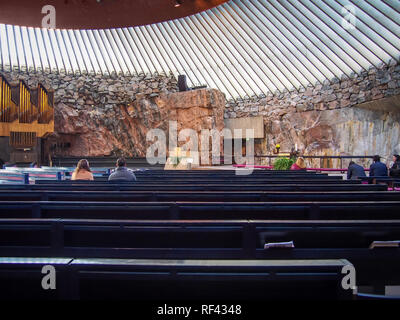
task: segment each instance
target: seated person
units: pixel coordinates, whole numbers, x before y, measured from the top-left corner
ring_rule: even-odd
[[[396,154],[397,155],[393,155],[393,162],[394,162],[391,168],[389,173],[390,177],[396,178],[400,178],[400,156]]]
[[[375,176],[388,176],[388,171],[387,167],[384,163],[380,162],[380,157],[379,155],[375,155],[373,158],[373,163],[370,167],[370,171],[369,175],[370,177]]]
[[[299,157],[295,163],[291,166],[290,170],[306,170],[306,168],[305,161],[303,157]]]
[[[126,167],[126,162],[124,158],[119,158],[116,163],[117,167],[110,175],[108,179],[110,181],[127,181],[127,182],[131,181],[135,181],[137,180],[135,175],[132,171],[127,168]]]
[[[349,164],[349,166],[347,172],[347,179],[350,180],[357,180],[359,176],[360,177],[366,177],[366,175],[363,167],[359,165],[352,161]]]
[[[72,175],[71,180],[94,180],[93,175],[91,172],[89,165],[89,163],[86,159],[82,159],[78,162],[77,166]]]

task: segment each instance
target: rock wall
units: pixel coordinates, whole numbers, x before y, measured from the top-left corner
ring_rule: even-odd
[[[227,101],[220,91],[208,89],[177,93],[177,80],[172,76],[162,75],[116,76],[56,74],[39,73],[7,72],[4,74],[11,83],[23,78],[31,86],[36,86],[37,82],[43,82],[47,88],[55,89],[55,134],[49,138],[46,148],[52,155],[63,156],[145,156],[147,147],[146,136],[147,130],[158,128],[168,132],[168,120],[177,120],[179,129],[190,128],[198,132],[202,129],[214,128],[221,130],[223,126],[223,118],[233,118],[263,116],[265,138],[256,142],[256,154],[272,154],[276,143],[280,143],[282,151],[289,150],[296,144],[304,155],[367,155],[380,154],[388,158],[394,152],[400,153],[400,140],[399,117],[400,98],[400,64],[392,60],[388,65],[383,65],[340,79],[326,80],[323,84],[301,88],[297,91],[277,93],[245,100]],[[318,161],[308,165],[339,166],[338,162],[326,163],[322,164]]]
[[[40,82],[54,91],[55,121],[55,134],[48,139],[45,152],[59,156],[105,156],[109,155],[142,156],[143,152],[141,145],[143,137],[143,127],[158,126],[164,117],[163,110],[158,110],[154,101],[161,96],[177,91],[177,80],[171,75],[139,75],[135,76],[111,75],[85,75],[41,73],[30,73],[14,71],[3,73],[9,82],[16,82],[22,78],[31,87],[35,87]]]
[[[245,100],[228,101],[225,112],[225,118],[236,118],[262,115],[266,118],[288,114],[299,113],[310,111],[320,111],[345,108],[351,107],[366,102],[380,99],[391,96],[400,95],[400,63],[391,59],[390,64],[380,64],[379,68],[371,67],[368,71],[364,71],[359,74],[353,73],[350,77],[344,76],[340,79],[325,80],[323,84],[319,84],[315,86],[303,87],[295,91],[270,94],[266,96],[263,95]]]
[[[123,155],[127,157],[145,157],[147,148],[153,143],[146,141],[146,134],[151,129],[163,129],[168,142],[169,126],[169,121],[177,121],[177,131],[188,128],[194,130],[199,134],[202,129],[222,129],[224,125],[223,116],[225,105],[225,97],[220,91],[213,89],[202,89],[184,92],[171,93],[162,93],[155,97],[150,97],[144,94],[137,94],[134,102],[127,105],[118,105],[104,111],[99,108],[86,108],[78,110],[65,104],[59,104],[56,121],[58,129],[58,136],[53,138],[59,143],[72,145],[64,151],[58,151],[58,155],[73,156],[92,156]]]
[[[391,155],[395,152],[400,153],[400,132],[399,128],[400,100],[400,64],[392,60],[389,65],[381,65],[377,68],[371,68],[358,75],[354,74],[349,78],[327,80],[322,84],[305,88],[301,88],[297,91],[280,93],[247,100],[229,101],[225,111],[224,118],[235,118],[259,116],[263,116],[264,120],[265,139],[256,142],[256,154],[272,154],[276,144],[280,143],[282,151],[290,151],[296,144],[301,153],[307,155],[355,155],[362,156],[379,154],[391,160]],[[310,166],[325,166],[336,167],[340,166],[339,160],[328,163],[322,163],[318,160],[309,163]],[[360,161],[366,165],[369,161]],[[375,108],[368,108],[371,103]],[[383,107],[390,104],[390,108]],[[259,163],[266,163],[259,159]],[[347,165],[348,161],[343,164]]]

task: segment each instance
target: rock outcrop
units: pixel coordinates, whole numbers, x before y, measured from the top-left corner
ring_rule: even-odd
[[[289,150],[296,145],[302,154],[317,156],[368,156],[379,154],[384,157],[383,161],[390,161],[392,153],[400,153],[400,106],[391,110],[377,110],[369,109],[364,103],[350,108],[287,114],[281,117],[264,118],[265,130],[265,137],[256,150],[257,154],[272,154],[276,144],[280,142],[281,150]],[[349,159],[342,163],[338,160],[326,161],[315,160],[307,162],[309,166],[318,167],[339,167],[348,165]],[[358,160],[354,160],[367,166],[371,160]]]
[[[177,121],[177,127],[178,133],[183,129],[193,129],[199,136],[202,129],[216,129],[221,130],[223,126],[223,115],[225,104],[225,96],[216,89],[202,89],[191,91],[172,93],[163,93],[156,97],[152,97],[142,94],[136,95],[135,101],[128,105],[118,105],[106,110],[98,108],[83,108],[78,110],[63,103],[57,104],[55,116],[56,135],[49,140],[50,145],[55,143],[70,146],[62,150],[58,150],[58,155],[73,156],[108,156],[145,157],[147,149],[152,142],[146,142],[147,132],[152,129],[160,129],[164,131],[168,142],[169,121]]]

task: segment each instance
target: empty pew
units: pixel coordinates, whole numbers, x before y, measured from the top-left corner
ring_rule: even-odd
[[[361,285],[380,284],[400,284],[400,248],[369,248],[374,241],[389,241],[400,238],[400,221],[351,221],[248,221],[244,220],[216,221],[106,221],[59,219],[40,220],[30,219],[1,219],[0,224],[0,255],[28,256],[32,255],[60,257],[70,256],[82,258],[128,258],[209,259],[259,259],[263,260],[280,259],[335,259],[346,258],[354,264],[357,270],[357,283]],[[292,241],[296,247],[285,249],[264,249],[264,243]]]
[[[59,259],[39,258],[16,258],[2,257],[0,261],[0,278],[2,282],[1,299],[80,299],[84,300],[97,299],[126,299],[138,301],[148,301],[183,300],[187,301],[224,299],[242,301],[273,299],[333,299],[348,300],[353,298],[353,291],[343,289],[341,283],[343,278],[342,269],[352,264],[345,260],[314,260],[306,261],[296,260],[286,261],[234,260],[166,260],[154,259],[148,260],[140,259],[77,259],[63,258]],[[41,286],[42,275],[41,270],[46,265],[55,266],[57,283],[55,290],[43,290]]]
[[[177,300],[182,301],[226,299],[240,301],[247,301],[273,299],[292,299],[296,298],[307,299],[353,299],[353,290],[345,290],[340,286],[344,275],[340,273],[345,266],[352,266],[347,260],[336,260],[324,261],[320,260],[306,261],[295,260],[287,261],[231,260],[135,260],[113,259],[76,259],[70,263],[73,274],[71,284],[73,288],[73,298],[80,299],[132,299],[142,301],[154,301]]]
[[[38,258],[4,257],[0,257],[0,281],[1,285],[0,296],[0,300],[24,300],[28,299],[41,300],[54,300],[67,299],[70,291],[67,277],[68,265],[72,260],[71,258]],[[44,290],[41,284],[44,276],[42,272],[42,267],[50,265],[55,268],[57,277],[56,280],[56,286],[57,290]]]
[[[222,201],[235,202],[286,201],[284,202],[299,201],[400,201],[400,192],[381,191],[377,192],[371,191],[300,191],[212,191],[204,191],[200,192],[196,191],[85,191],[87,192],[59,190],[61,191],[41,190],[3,190],[0,194],[0,201],[94,201],[133,202],[137,201],[141,202],[148,201],[186,201],[209,202]]]
[[[275,220],[288,219],[292,220],[313,219],[333,220],[372,219],[380,220],[385,219],[399,219],[400,201],[359,201],[353,202],[349,201],[303,202],[211,202],[207,203],[197,202],[84,202],[64,201],[66,202],[32,201],[0,201],[0,218],[71,218],[94,219],[143,219],[147,220],[156,219],[190,219],[242,219]]]

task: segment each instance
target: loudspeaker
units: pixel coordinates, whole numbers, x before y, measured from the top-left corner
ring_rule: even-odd
[[[178,75],[178,84],[179,92],[186,91],[190,90],[191,89],[187,86],[186,79],[186,75]]]

